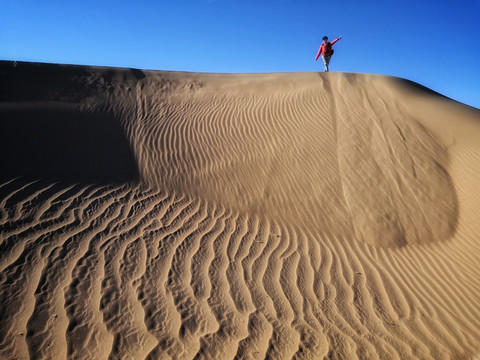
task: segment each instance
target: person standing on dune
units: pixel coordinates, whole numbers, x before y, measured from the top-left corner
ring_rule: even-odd
[[[316,57],[315,60],[316,62],[321,55],[322,60],[324,64],[324,70],[325,72],[329,72],[329,63],[334,51],[332,48],[332,44],[333,45],[343,37],[341,36],[331,42],[328,42],[328,37],[324,35],[323,40]]]

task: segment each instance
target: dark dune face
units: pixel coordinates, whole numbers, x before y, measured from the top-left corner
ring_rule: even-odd
[[[52,104],[16,104],[15,108],[0,108],[0,151],[3,159],[0,171],[0,181],[4,181],[17,177],[26,177],[34,180],[39,179],[67,183],[99,184],[122,183],[138,181],[138,171],[136,163],[123,129],[119,121],[109,114],[95,112],[91,113],[83,112],[73,106]]]
[[[110,86],[114,83],[125,85],[133,85],[139,80],[145,77],[143,71],[136,69],[117,69],[105,67],[93,67],[73,65],[33,63],[6,61],[0,61],[0,101],[5,102],[46,101],[60,101],[66,103],[78,103],[93,95],[97,100],[105,98]]]
[[[77,103],[89,96],[95,88],[87,86],[88,80],[90,73],[86,67],[55,64],[45,64],[7,61],[0,61],[0,75],[1,79],[0,92],[1,102],[45,101],[57,101]]]
[[[105,70],[101,76],[93,76],[87,67],[45,64],[0,62],[0,71],[2,79],[0,85],[0,151],[2,158],[2,165],[0,169],[0,181],[4,182],[13,178],[22,177],[26,179],[59,182],[67,184],[115,184],[139,181],[138,168],[124,129],[118,116],[105,107],[104,98],[108,91],[107,86],[116,75],[127,84],[144,75],[140,70],[129,70],[119,73],[112,70]],[[91,96],[96,99],[94,108],[82,107],[80,103],[87,101]]]

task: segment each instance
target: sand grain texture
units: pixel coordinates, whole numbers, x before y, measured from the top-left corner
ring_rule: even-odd
[[[26,63],[0,62],[0,156],[0,359],[196,359],[466,359],[480,356],[480,195],[480,111],[455,102],[407,80],[377,75],[332,73],[264,74],[205,74]]]

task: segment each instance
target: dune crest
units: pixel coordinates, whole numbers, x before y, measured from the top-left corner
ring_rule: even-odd
[[[337,359],[423,359],[472,358],[480,354],[479,280],[480,186],[480,111],[451,101],[408,81],[384,76],[353,74],[204,74],[43,64],[0,62],[0,113],[2,165],[0,179],[0,357],[9,359],[44,358],[104,359],[108,358]]]

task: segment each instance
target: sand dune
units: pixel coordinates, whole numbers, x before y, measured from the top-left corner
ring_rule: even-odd
[[[480,194],[480,111],[455,102],[407,80],[377,75],[333,73],[263,74],[205,74],[43,64],[0,62],[0,154],[0,358],[11,359],[171,359],[328,359],[473,359],[480,356]]]

